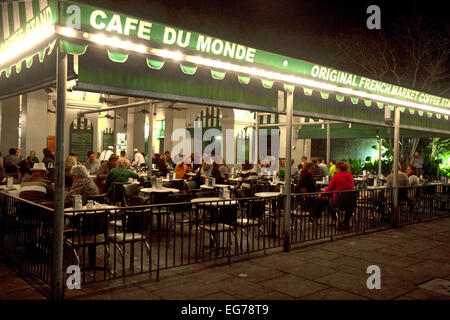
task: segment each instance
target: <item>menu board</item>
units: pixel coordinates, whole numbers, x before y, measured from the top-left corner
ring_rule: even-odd
[[[109,130],[105,132],[105,131],[103,132],[102,141],[102,150],[106,150],[108,147],[109,146],[114,146],[114,132]]]
[[[70,145],[69,152],[74,153],[78,155],[78,161],[82,162],[86,162],[88,158],[87,155],[88,152],[93,150],[93,125],[85,118],[78,118],[72,122],[70,133]]]

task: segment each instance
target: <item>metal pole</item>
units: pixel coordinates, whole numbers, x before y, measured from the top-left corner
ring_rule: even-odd
[[[293,92],[286,92],[287,96],[286,103],[286,143],[286,154],[285,177],[285,189],[286,195],[284,225],[284,244],[283,242],[284,251],[287,252],[290,250],[291,222],[291,161],[291,154],[292,146],[291,148],[292,134],[292,127],[293,105]]]
[[[59,300],[63,298],[62,282],[63,252],[64,207],[64,144],[65,122],[66,91],[67,75],[67,54],[60,51],[59,44],[56,45],[57,53],[56,84],[57,93],[56,120],[55,155],[55,208],[54,213],[53,236],[52,267],[51,288],[52,286],[52,299]]]
[[[149,118],[149,122],[148,141],[148,156],[147,154],[148,160],[148,169],[147,173],[148,179],[151,179],[152,175],[152,168],[153,148],[152,144],[153,140],[153,102],[149,104],[150,107]]]
[[[327,167],[330,163],[331,159],[331,126],[329,121],[327,121],[327,137],[326,154]]]
[[[396,106],[395,110],[394,129],[394,157],[393,170],[394,176],[393,174],[394,197],[393,202],[394,206],[393,227],[397,227],[398,215],[398,182],[399,160],[399,139],[400,131],[399,127],[400,123],[400,108]]]
[[[381,175],[382,173],[382,139],[380,136],[379,141],[379,152],[378,157],[379,155],[378,170],[378,174]]]
[[[150,102],[148,101],[141,101],[139,102],[135,102],[121,105],[107,108],[85,111],[79,112],[78,115],[80,117],[84,116],[87,114],[99,113],[111,111],[116,111],[118,110],[132,108],[137,107],[148,104]]]
[[[258,112],[255,112],[255,120],[256,118],[255,127],[255,150],[256,156],[255,154],[256,162],[256,166],[257,174],[259,175],[259,136],[259,125],[258,116]]]

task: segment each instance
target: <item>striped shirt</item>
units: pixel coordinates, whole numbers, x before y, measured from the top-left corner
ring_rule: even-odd
[[[52,185],[50,181],[41,177],[37,175],[32,175],[23,179],[20,190],[19,197],[31,201],[40,202],[44,201],[48,201],[53,198],[54,190]]]

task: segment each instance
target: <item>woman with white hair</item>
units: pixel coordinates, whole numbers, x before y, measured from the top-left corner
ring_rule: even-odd
[[[86,167],[81,165],[76,165],[71,168],[70,173],[74,182],[68,191],[65,198],[65,203],[70,205],[72,201],[72,195],[82,195],[84,198],[91,195],[98,195],[99,193],[98,188],[94,182],[94,181],[89,178],[89,173]]]
[[[124,183],[129,181],[129,178],[138,179],[139,175],[127,169],[129,168],[130,162],[125,158],[119,158],[117,162],[117,167],[114,168],[109,171],[106,177],[106,186],[107,194],[110,195],[112,194],[112,186],[113,182],[122,182]]]
[[[66,158],[65,165],[65,187],[70,187],[73,183],[73,179],[71,173],[71,169],[78,164],[75,157],[70,155]]]

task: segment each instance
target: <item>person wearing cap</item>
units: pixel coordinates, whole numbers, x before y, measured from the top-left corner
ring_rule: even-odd
[[[54,190],[53,186],[50,181],[46,178],[47,170],[44,163],[34,163],[33,168],[30,169],[32,173],[31,175],[23,179],[20,190],[19,197],[31,201],[36,202],[40,202],[49,201],[53,199],[54,194]]]
[[[136,147],[134,150],[134,161],[132,163],[133,166],[138,166],[145,165],[145,161],[144,157],[139,151]]]
[[[100,168],[97,173],[96,183],[99,189],[100,193],[104,193],[106,190],[106,180],[105,182],[106,177],[110,170],[116,167],[117,167],[117,165],[118,157],[114,154],[112,154],[109,158],[108,162],[104,162],[100,167]]]
[[[112,146],[107,146],[109,147],[105,150],[103,150],[99,157],[99,162],[108,161],[111,155],[114,154],[114,147]]]

